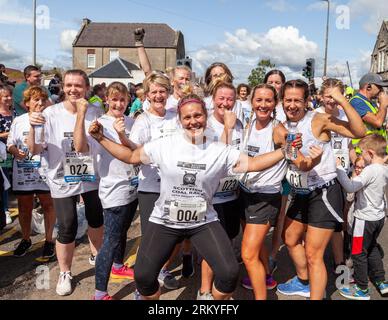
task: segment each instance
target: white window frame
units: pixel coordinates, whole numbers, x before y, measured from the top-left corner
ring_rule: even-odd
[[[87,54],[87,67],[90,68],[96,68],[96,54]],[[93,63],[89,60],[94,59]]]
[[[118,49],[110,49],[109,54],[109,60],[110,62],[114,60],[120,56],[119,51]],[[112,54],[114,54],[113,58],[112,55]]]

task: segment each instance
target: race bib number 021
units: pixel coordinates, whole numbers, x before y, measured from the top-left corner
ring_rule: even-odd
[[[64,174],[65,182],[70,183],[85,181],[92,182],[96,180],[93,163],[91,158],[88,156],[83,157],[78,157],[74,158],[68,157],[64,160]]]
[[[205,216],[207,208],[206,202],[200,199],[196,202],[191,199],[190,198],[190,202],[184,201],[171,201],[169,210],[170,214],[169,217],[173,222],[178,223],[195,223],[200,222],[205,220]]]

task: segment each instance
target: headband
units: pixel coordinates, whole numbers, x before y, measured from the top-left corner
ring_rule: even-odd
[[[197,103],[201,105],[203,107],[205,107],[206,106],[204,102],[202,100],[194,98],[190,99],[184,99],[180,101],[178,105],[178,109],[179,109],[185,105],[189,103]]]

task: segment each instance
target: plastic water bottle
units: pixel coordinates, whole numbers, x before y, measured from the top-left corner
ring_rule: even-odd
[[[44,126],[42,125],[36,125],[34,126],[35,138],[35,144],[42,144],[44,143],[44,139],[43,135],[44,131]]]
[[[297,158],[297,154],[298,152],[297,148],[293,146],[293,143],[294,141],[297,137],[297,123],[295,122],[289,122],[288,127],[288,132],[286,142],[286,159],[289,160],[294,160]]]

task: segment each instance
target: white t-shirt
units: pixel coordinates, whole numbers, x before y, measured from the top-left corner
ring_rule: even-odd
[[[208,141],[204,144],[196,145],[190,143],[184,135],[178,134],[148,143],[144,147],[145,152],[153,163],[159,167],[161,174],[161,194],[155,205],[149,221],[176,229],[193,228],[218,220],[217,215],[212,203],[213,197],[219,186],[220,180],[230,174],[240,155],[238,150],[219,142]]]
[[[172,95],[170,95],[166,103],[166,107],[165,107],[167,111],[171,112],[175,112],[177,115],[177,108],[179,101],[179,99],[177,99]]]
[[[286,122],[287,120],[286,114],[285,114],[282,103],[278,103],[278,104],[275,109],[276,111],[276,119],[282,123]]]
[[[175,112],[166,112],[165,117],[160,117],[148,112],[144,112],[137,118],[133,127],[132,128],[130,136],[131,141],[138,145],[143,145],[148,142],[176,133],[180,128]],[[160,176],[157,167],[152,165],[141,165],[139,176],[139,182],[138,191],[156,193],[160,193]],[[173,153],[173,150],[169,151]]]
[[[49,191],[48,185],[46,184],[47,178],[48,163],[47,158],[47,151],[45,150],[39,155],[32,156],[29,152],[27,142],[30,128],[29,117],[27,113],[15,118],[11,126],[7,142],[7,147],[14,146],[28,154],[24,160],[19,161],[14,158],[13,165],[13,176],[12,178],[13,190],[18,191],[31,191],[38,190]]]
[[[275,194],[281,192],[282,188],[282,181],[285,176],[287,168],[286,160],[282,160],[270,168],[263,171],[247,173],[243,177],[241,181],[241,186],[246,192],[253,193],[258,193]],[[251,126],[248,135],[247,140],[244,144],[244,153],[247,153],[251,157],[253,157],[274,151],[275,147],[273,140],[273,131],[276,124],[272,120],[267,126],[267,127],[260,130],[256,130],[256,121],[254,121]]]
[[[237,102],[241,105],[242,119],[240,119],[244,127],[245,128],[249,121],[251,115],[252,109],[252,108],[251,104],[249,100],[244,101],[240,100],[237,100]]]
[[[48,184],[53,198],[64,198],[99,189],[98,188],[99,178],[95,169],[95,161],[90,152],[86,154],[80,154],[75,152],[74,147],[73,134],[77,115],[73,114],[66,110],[64,104],[60,103],[46,108],[43,112],[46,122],[44,127],[45,141],[47,146],[49,167],[48,170]],[[85,128],[89,128],[90,124],[102,115],[102,110],[91,106],[87,111],[85,119]]]
[[[334,156],[340,160],[343,167],[348,173],[350,169],[349,145],[351,139],[340,135],[335,132],[332,132],[331,135],[332,137],[331,142],[333,150]],[[348,122],[348,119],[345,112],[343,110],[339,110],[338,109],[339,113],[338,119],[343,121]],[[316,112],[321,113],[326,113],[324,107],[316,108]]]
[[[97,170],[100,178],[99,189],[99,195],[103,208],[105,209],[122,206],[126,205],[137,199],[137,174],[136,169],[133,165],[127,164],[115,158],[104,148],[92,138],[90,137],[91,150],[97,159]],[[115,118],[106,114],[97,120],[104,126],[104,135],[111,140],[121,144],[119,137],[113,126]],[[129,136],[131,130],[134,123],[134,120],[128,117],[124,116],[127,136]]]
[[[346,171],[342,168],[337,168],[338,179],[346,192],[351,193],[356,192],[354,210],[354,217],[362,220],[371,221],[377,221],[383,219],[385,216],[385,211],[387,205],[385,195],[385,189],[388,183],[388,165],[373,164],[364,168],[360,175],[351,179],[348,178]]]
[[[239,175],[232,175],[225,177],[220,181],[219,186],[214,196],[213,204],[219,204],[229,202],[238,199]],[[207,123],[207,129],[205,133],[206,137],[216,142],[221,141],[221,137],[223,133],[224,129],[224,125],[215,118],[213,114],[209,119]],[[232,135],[232,148],[239,150],[242,142],[243,136],[243,129],[242,124],[238,119]]]

